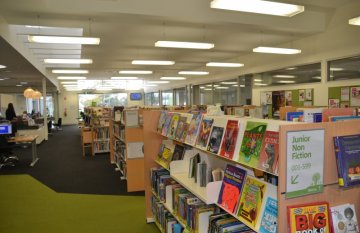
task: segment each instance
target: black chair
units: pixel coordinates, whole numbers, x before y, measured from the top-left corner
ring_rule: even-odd
[[[52,120],[49,120],[47,125],[48,131],[48,135],[52,135],[52,129],[53,123],[52,125]]]
[[[18,157],[13,155],[12,150],[14,148],[13,144],[9,143],[8,142],[8,137],[5,135],[0,135],[0,169],[5,166],[15,166],[18,161],[19,161]]]
[[[54,128],[54,129],[58,131],[58,130],[62,130],[61,125],[62,127],[62,118],[58,118],[58,122],[53,124]]]

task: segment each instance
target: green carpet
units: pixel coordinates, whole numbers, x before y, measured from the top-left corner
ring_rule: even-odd
[[[144,197],[134,196],[91,195],[75,194],[64,194],[55,192],[28,175],[5,175],[0,177],[0,232],[13,233],[65,233],[69,232],[100,233],[160,233],[155,224],[146,224],[145,215],[145,202]]]

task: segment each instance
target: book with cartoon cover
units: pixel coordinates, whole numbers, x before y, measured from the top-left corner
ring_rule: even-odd
[[[217,154],[219,151],[223,136],[224,129],[223,127],[213,126],[210,136],[207,148],[207,150],[213,153]]]
[[[194,114],[190,122],[188,127],[187,134],[185,141],[185,143],[189,144],[190,145],[194,145],[196,141],[197,137],[201,122],[202,116],[202,114]]]
[[[214,121],[213,119],[208,117],[204,117],[201,122],[197,139],[196,144],[196,146],[202,149],[206,149],[208,142],[209,137],[212,126],[212,125]]]
[[[237,120],[228,120],[223,138],[220,151],[220,156],[225,157],[231,159],[233,158],[236,145],[238,136],[239,128],[239,121]]]
[[[356,207],[352,204],[347,204],[349,203],[330,207],[331,217],[332,215],[332,222],[334,233],[346,233],[353,232],[358,233],[360,232],[360,228],[358,223],[355,208]]]

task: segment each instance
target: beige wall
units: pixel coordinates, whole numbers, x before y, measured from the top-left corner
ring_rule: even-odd
[[[129,107],[134,106],[144,106],[144,101],[145,97],[144,94],[145,96],[144,92],[140,91],[128,91],[127,94],[127,102]],[[134,101],[130,100],[130,93],[134,93],[137,92],[141,92],[142,94],[142,100],[138,101]]]
[[[67,92],[63,91],[58,95],[59,111],[58,115],[62,118],[62,124],[64,125],[77,124],[78,122],[77,118],[79,117],[79,113],[78,94],[75,92]],[[66,108],[66,117],[64,114]]]

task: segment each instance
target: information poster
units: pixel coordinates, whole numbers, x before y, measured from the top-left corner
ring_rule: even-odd
[[[341,87],[341,101],[349,101],[349,97],[350,93],[349,87]]]
[[[286,198],[292,198],[322,192],[323,188],[324,150],[324,132],[323,128],[318,130],[312,130],[288,132],[287,135],[287,169],[286,192]]]

